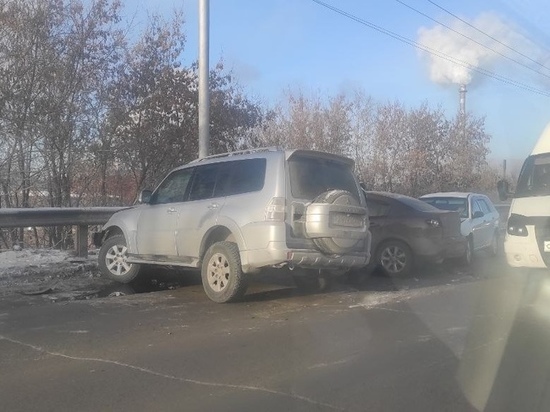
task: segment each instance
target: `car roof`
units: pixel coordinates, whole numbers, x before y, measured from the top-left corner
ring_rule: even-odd
[[[374,191],[365,191],[366,194],[367,204],[369,203],[369,196],[382,198],[389,199],[409,208],[412,208],[417,211],[424,212],[441,212],[441,210],[431,205],[416,198],[409,196],[401,194],[388,192]]]
[[[212,155],[202,158],[196,159],[175,169],[181,169],[200,164],[207,164],[223,162],[234,160],[241,160],[263,157],[284,156],[287,160],[296,155],[308,156],[318,158],[322,158],[343,163],[352,168],[355,164],[354,160],[347,157],[322,151],[298,149],[284,149],[277,147],[266,147],[262,148],[258,148]]]
[[[454,198],[467,198],[470,196],[474,195],[485,196],[485,195],[469,192],[436,192],[438,193],[433,193],[424,195],[420,197],[421,199],[426,198],[437,198],[441,197]]]
[[[404,200],[402,199],[407,199],[419,202],[417,198],[411,196],[403,195],[400,193],[387,192],[383,192],[375,190],[367,190],[365,192],[367,196],[367,200],[369,195],[379,196],[398,201],[398,202]]]
[[[396,193],[379,191],[365,191],[366,195],[373,195],[377,196],[390,198],[392,199],[399,200],[405,198],[413,199],[418,200],[414,198],[406,195]]]

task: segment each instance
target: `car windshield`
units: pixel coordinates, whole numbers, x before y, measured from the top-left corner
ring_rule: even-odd
[[[422,201],[439,209],[453,211],[457,211],[461,218],[465,219],[469,217],[469,213],[468,202],[466,198],[442,197],[427,197],[425,198],[421,198]]]
[[[527,158],[521,170],[518,180],[517,186],[514,197],[519,198],[533,196],[546,196],[550,195],[550,155],[548,154],[532,156]]]

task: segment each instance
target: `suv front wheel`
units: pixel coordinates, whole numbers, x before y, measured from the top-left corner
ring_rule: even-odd
[[[234,242],[222,241],[213,244],[207,251],[203,259],[202,266],[201,275],[203,287],[208,297],[215,302],[220,303],[232,302],[240,299],[245,294],[247,287],[246,276],[242,270],[238,247]]]
[[[125,238],[121,233],[110,237],[105,240],[100,249],[98,257],[98,265],[102,274],[114,281],[122,283],[128,283],[135,279],[139,273],[140,265],[127,262],[127,246]]]

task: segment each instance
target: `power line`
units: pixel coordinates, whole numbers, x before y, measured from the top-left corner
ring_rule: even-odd
[[[496,54],[521,66],[550,79],[550,75],[541,72],[537,70],[532,67],[527,65],[492,48],[480,42],[437,20],[415,8],[407,4],[400,0],[395,0],[395,1],[408,8],[423,16],[457,34],[475,43]],[[550,70],[550,69],[542,65],[543,68]]]
[[[446,13],[482,34],[512,51],[518,54],[536,64],[548,70],[550,70],[549,68],[545,66],[540,62],[533,59],[527,55],[519,51],[480,29],[456,15],[447,9],[439,5],[431,0],[427,0],[428,2],[437,7]]]
[[[474,66],[469,63],[452,57],[442,52],[438,51],[386,29],[383,28],[349,13],[323,2],[319,0],[310,0],[319,5],[324,7],[370,28],[404,43],[419,49],[428,53],[457,65],[494,79],[506,84],[547,97],[550,97],[550,93],[533,87],[524,83],[518,82],[514,80],[497,74],[488,70]]]

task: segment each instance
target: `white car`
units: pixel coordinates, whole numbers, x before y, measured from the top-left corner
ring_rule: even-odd
[[[473,252],[484,249],[488,249],[492,255],[496,255],[498,251],[499,233],[499,221],[500,217],[498,212],[488,197],[482,194],[463,192],[442,192],[425,195],[420,198],[421,200],[440,209],[446,210],[450,210],[459,212],[461,220],[461,234],[468,239],[468,242],[464,258],[465,263],[471,263]]]

